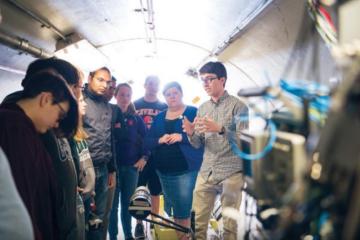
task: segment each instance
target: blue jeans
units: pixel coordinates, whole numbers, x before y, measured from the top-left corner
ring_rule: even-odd
[[[109,231],[110,239],[116,239],[118,232],[118,218],[119,196],[121,199],[120,201],[121,205],[121,218],[122,226],[125,238],[129,238],[132,237],[131,215],[130,215],[128,210],[130,199],[136,188],[138,180],[138,173],[137,169],[132,166],[118,166],[117,179],[118,180],[115,191],[112,209],[110,215]]]
[[[164,174],[158,171],[157,170],[162,187],[166,204],[165,205],[167,213],[170,211],[169,206],[172,207],[172,211],[174,218],[181,219],[185,219],[190,218],[192,205],[193,195],[193,191],[195,184],[198,172],[196,171],[188,171],[180,173],[168,174]]]
[[[108,183],[108,171],[107,166],[106,164],[102,164],[98,166],[94,166],[95,174],[96,174],[95,187],[95,197],[94,197],[96,208],[95,213],[100,219],[104,220],[107,199]],[[104,232],[104,229],[102,225],[99,228],[95,229],[90,229],[88,233],[88,239],[91,240],[101,240],[103,236]]]

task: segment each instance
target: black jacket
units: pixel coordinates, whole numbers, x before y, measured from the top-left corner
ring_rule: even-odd
[[[104,163],[107,164],[109,172],[113,172],[116,171],[116,167],[115,160],[114,151],[113,130],[115,126],[123,126],[123,123],[121,123],[122,116],[116,116],[120,113],[113,111],[113,107],[101,96],[96,95],[91,92],[86,86],[83,95],[84,93],[84,99],[87,104],[86,113],[83,119],[84,128],[86,132],[89,136],[87,140],[91,157],[93,161],[94,167],[98,166]]]

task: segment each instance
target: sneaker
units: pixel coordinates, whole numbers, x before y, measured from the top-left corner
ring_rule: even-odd
[[[143,223],[137,223],[135,229],[135,238],[138,239],[145,239],[144,227]]]

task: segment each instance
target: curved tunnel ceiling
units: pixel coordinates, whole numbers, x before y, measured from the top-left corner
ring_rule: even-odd
[[[218,54],[217,58],[226,63],[229,74],[228,89],[234,93],[241,87],[251,87],[268,84],[268,80],[264,78],[264,71],[268,71],[269,77],[275,82],[279,79],[297,35],[301,21],[304,1],[292,0],[188,0],[177,1],[161,0],[136,0],[120,1],[116,0],[80,1],[65,0],[59,1],[43,0],[1,0],[0,7],[3,19],[0,25],[0,31],[29,40],[29,42],[51,53],[55,53],[55,45],[60,36],[13,5],[14,1],[22,5],[54,26],[64,35],[76,32],[87,40],[105,56],[116,77],[122,81],[133,81],[141,87],[145,74],[159,72],[166,81],[180,80],[184,83],[188,81],[190,88],[199,83],[183,76],[188,68],[196,68],[205,61],[211,58],[214,53]],[[24,71],[28,64],[35,58],[0,44],[0,66]],[[21,75],[0,70],[0,77],[12,81],[21,80]],[[255,21],[249,21],[261,12]],[[153,15],[149,14],[153,9]]]

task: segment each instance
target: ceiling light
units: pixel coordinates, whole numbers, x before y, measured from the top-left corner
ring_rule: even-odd
[[[88,72],[93,71],[102,67],[106,65],[108,61],[104,54],[101,53],[101,52],[85,39],[80,38],[78,35],[72,35],[67,37],[67,41],[59,40],[56,45],[57,51],[53,54],[59,58],[68,61],[78,67],[82,70]]]

